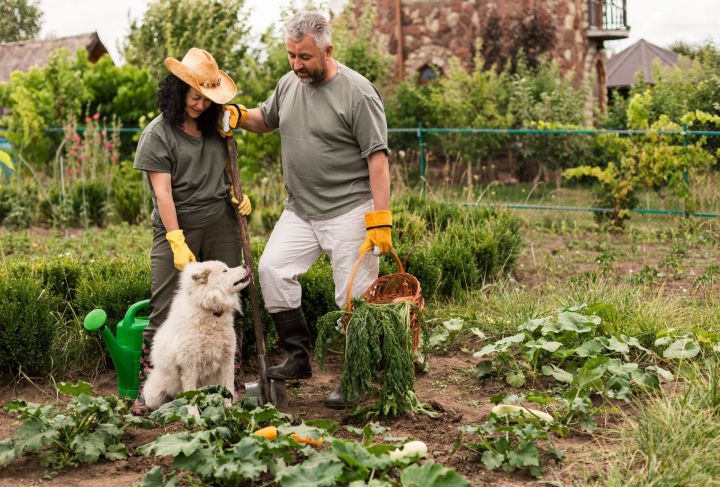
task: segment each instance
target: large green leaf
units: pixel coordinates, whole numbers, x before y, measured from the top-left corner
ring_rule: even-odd
[[[433,461],[427,461],[421,466],[413,465],[405,469],[401,476],[401,485],[404,487],[470,487],[470,482],[461,476],[455,471],[434,463]]]
[[[542,349],[552,353],[558,350],[563,344],[559,342],[555,341],[548,341],[542,338],[536,340],[532,340],[525,343],[524,346],[528,348],[535,349]]]
[[[251,480],[256,480],[259,476],[267,471],[267,465],[259,459],[263,449],[259,442],[258,438],[254,437],[245,437],[232,448],[233,462],[226,462],[219,467],[218,471],[230,463],[234,463],[237,467],[237,471],[244,479]],[[216,478],[219,476],[216,471]]]
[[[462,318],[453,318],[443,322],[443,326],[450,332],[456,332],[461,331],[465,323]]]
[[[277,469],[275,480],[283,487],[306,487],[310,486],[325,487],[334,486],[343,472],[343,464],[341,460],[331,452],[326,451],[312,456],[303,463]]]
[[[518,388],[522,387],[526,383],[526,378],[524,374],[520,371],[516,371],[512,372],[508,372],[506,375],[506,381],[509,385],[513,387]]]
[[[572,331],[578,333],[586,333],[591,331],[595,327],[589,325],[600,325],[601,319],[597,316],[589,316],[571,311],[564,311],[560,313],[559,312],[557,321],[563,331]]]
[[[625,355],[629,353],[629,347],[627,344],[620,341],[614,337],[610,337],[608,343],[606,347],[609,350],[617,352]]]
[[[606,338],[602,337],[599,337],[583,342],[580,346],[575,349],[575,354],[582,358],[589,357],[596,357],[603,352],[608,342]]]
[[[687,359],[695,357],[700,352],[700,348],[694,339],[689,338],[681,338],[670,345],[663,353],[663,357],[667,359]]]
[[[7,439],[0,441],[0,466],[11,463],[16,458],[15,449],[15,445],[11,439]]]
[[[89,396],[93,396],[94,392],[91,384],[83,381],[78,381],[73,384],[71,383],[61,382],[57,385],[57,389],[59,393],[70,396],[78,396],[81,394],[85,394]]]
[[[570,373],[558,367],[553,364],[542,365],[542,371],[544,375],[552,376],[559,381],[568,383],[572,383],[573,379],[573,375]]]
[[[503,454],[494,452],[490,450],[488,450],[482,453],[482,462],[486,469],[490,470],[494,470],[502,466],[505,459],[505,457]]]
[[[539,466],[539,452],[536,445],[532,442],[526,441],[522,441],[514,448],[507,452],[508,463],[518,469],[523,469],[532,466]]]
[[[334,438],[331,443],[333,452],[343,461],[352,467],[370,470],[376,469],[381,470],[388,468],[392,463],[388,455],[378,456],[371,453],[359,443]]]

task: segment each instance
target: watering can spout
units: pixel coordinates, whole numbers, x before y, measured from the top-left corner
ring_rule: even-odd
[[[124,319],[117,326],[117,336],[113,335],[111,331],[105,324],[108,315],[101,309],[92,310],[84,319],[84,328],[89,331],[99,331],[108,349],[116,371],[119,396],[135,399],[139,392],[139,376],[140,358],[142,350],[142,338],[143,332],[148,323],[147,318],[136,318],[135,314],[139,311],[149,307],[149,301],[145,300],[132,305],[127,312]]]

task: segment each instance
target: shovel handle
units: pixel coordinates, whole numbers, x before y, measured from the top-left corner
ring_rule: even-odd
[[[265,357],[266,352],[264,338],[264,334],[257,290],[254,278],[254,268],[247,222],[246,217],[239,214],[236,208],[234,208],[239,224],[243,258],[245,264],[248,268],[250,275],[250,281],[248,287],[251,304],[251,312],[258,357],[258,364],[260,376],[261,398],[264,404],[270,402],[270,385],[267,376],[267,369]],[[232,185],[236,199],[241,202],[243,193],[237,166],[237,143],[234,137],[230,136],[225,138],[228,155],[226,169]]]

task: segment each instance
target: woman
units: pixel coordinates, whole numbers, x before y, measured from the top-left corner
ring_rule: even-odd
[[[160,82],[157,97],[157,104],[160,114],[145,127],[139,141],[133,168],[147,172],[153,203],[152,222],[153,240],[151,251],[151,272],[152,276],[149,325],[144,331],[143,356],[141,363],[141,382],[146,374],[150,347],[155,332],[165,319],[177,286],[179,272],[190,261],[220,260],[230,267],[239,266],[241,248],[238,222],[233,204],[241,215],[248,215],[252,209],[249,200],[245,194],[239,204],[228,196],[230,183],[225,171],[227,156],[224,138],[215,130],[222,105],[232,100],[237,90],[234,81],[219,69],[213,57],[206,51],[192,47],[181,61],[169,57],[164,63],[171,73]],[[143,403],[141,394],[137,406]]]

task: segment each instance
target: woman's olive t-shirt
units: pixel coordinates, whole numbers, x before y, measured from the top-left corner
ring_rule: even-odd
[[[221,137],[214,133],[209,136],[194,137],[186,133],[179,127],[172,126],[159,115],[146,126],[141,135],[135,157],[134,168],[148,172],[171,173],[172,193],[180,228],[197,228],[211,223],[222,215],[226,205],[229,183],[225,171],[227,156],[225,144]],[[154,209],[152,216],[154,226],[163,227],[158,210],[156,195],[150,183]]]

